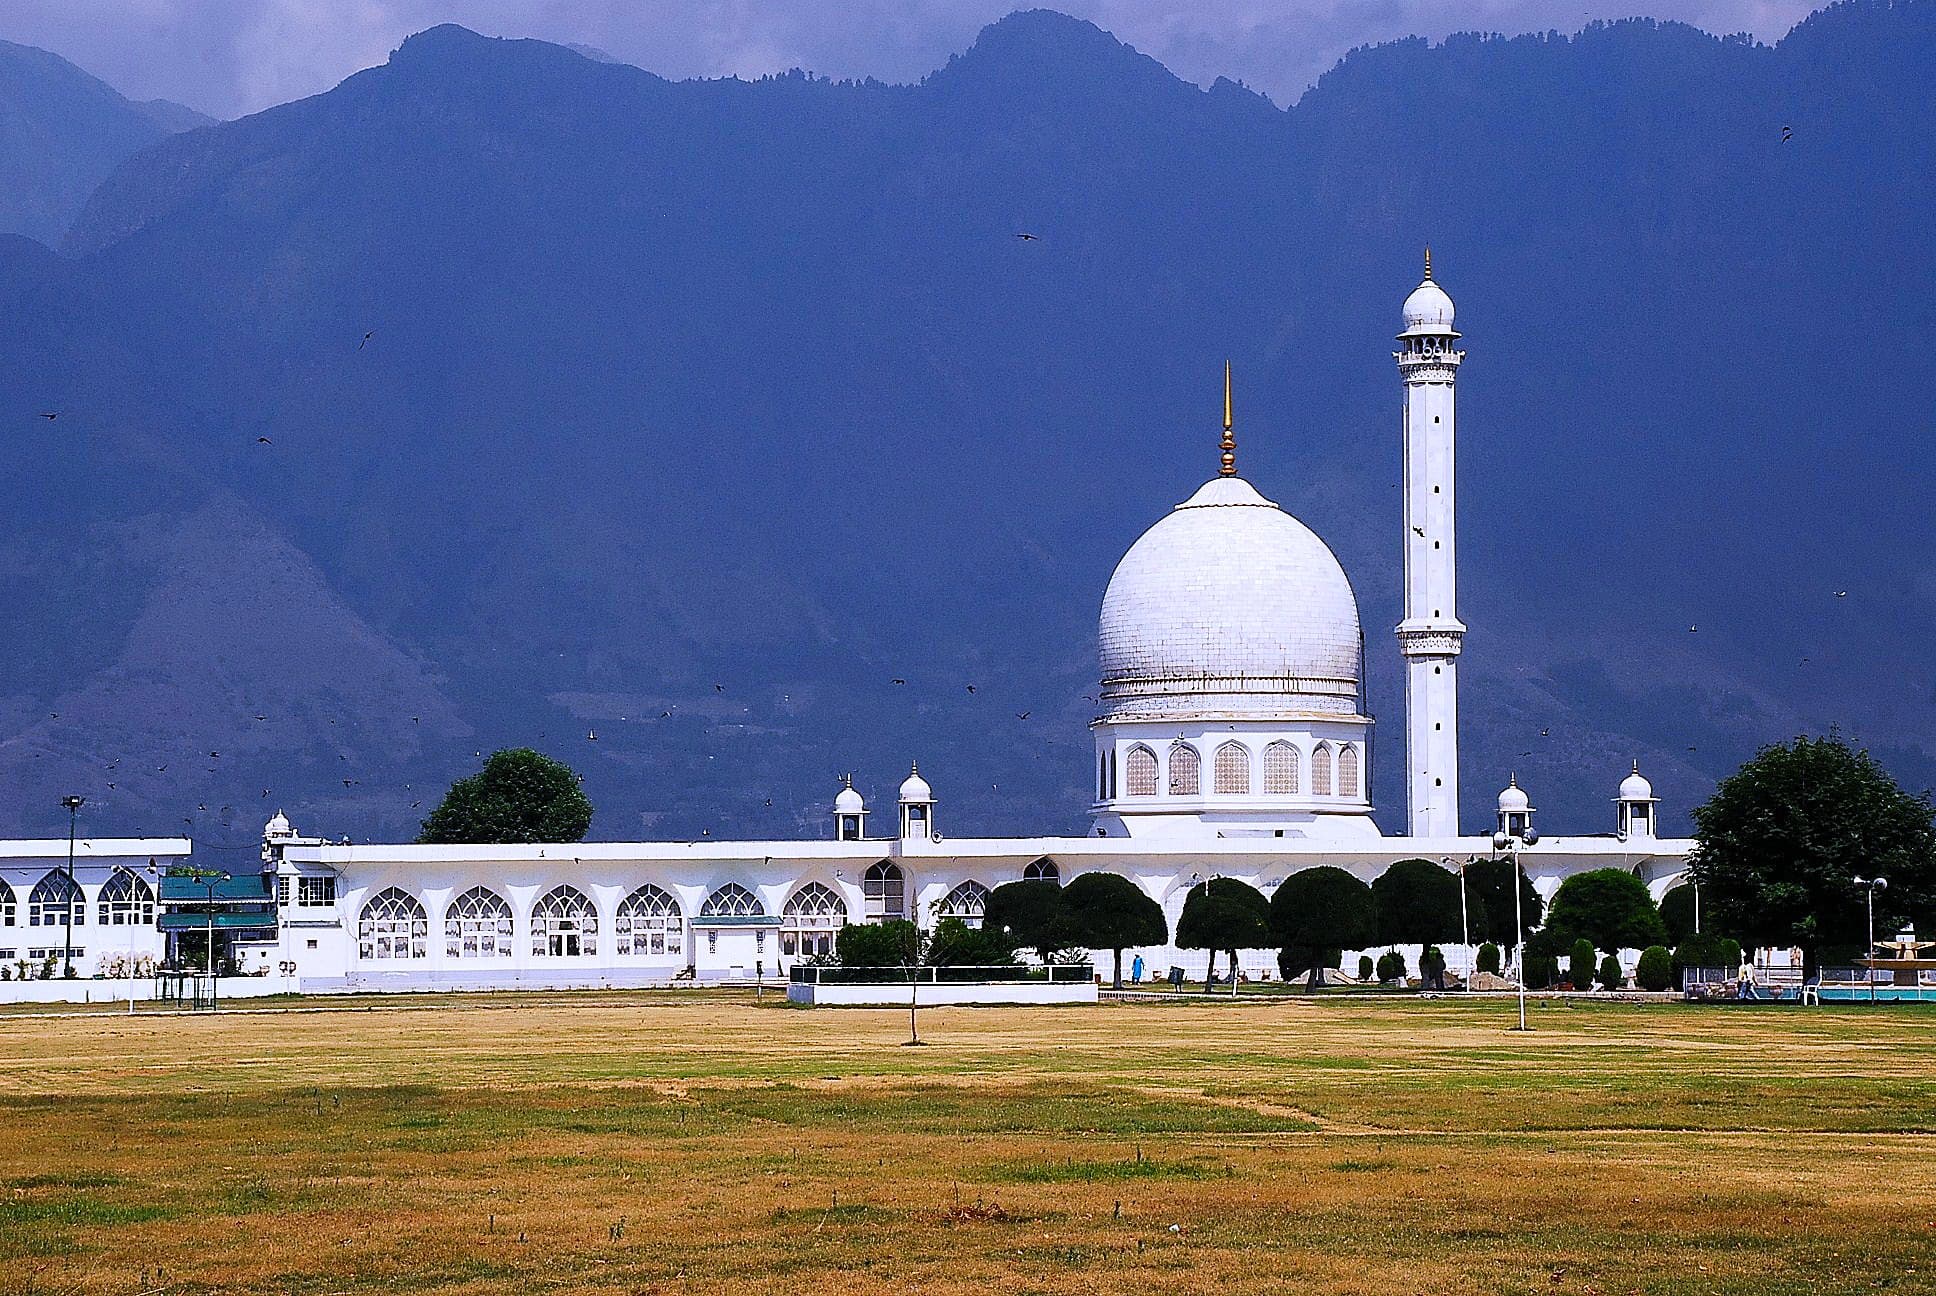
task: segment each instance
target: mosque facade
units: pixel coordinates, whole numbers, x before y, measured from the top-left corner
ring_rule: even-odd
[[[1329,864],[1370,882],[1397,860],[1421,858],[1452,868],[1494,854],[1504,833],[1542,895],[1576,872],[1613,866],[1637,873],[1657,897],[1682,879],[1692,841],[1658,837],[1655,794],[1639,770],[1610,770],[1608,820],[1578,835],[1540,834],[1529,795],[1509,778],[1493,823],[1460,826],[1457,665],[1465,629],[1456,609],[1455,387],[1462,356],[1451,297],[1432,279],[1428,253],[1424,280],[1405,301],[1394,356],[1403,390],[1403,617],[1394,632],[1405,666],[1406,834],[1386,837],[1374,821],[1364,677],[1365,643],[1352,584],[1334,553],[1311,529],[1237,473],[1228,370],[1219,472],[1157,521],[1123,555],[1101,600],[1092,831],[1084,836],[965,838],[946,833],[945,798],[914,768],[885,807],[846,785],[833,798],[824,840],[467,845],[341,844],[301,834],[279,813],[266,828],[260,890],[274,917],[230,944],[243,964],[309,990],[625,984],[780,975],[798,960],[830,952],[841,925],[891,919],[979,921],[990,890],[1009,881],[1107,871],[1127,877],[1162,906],[1173,931],[1189,888],[1209,878],[1238,878],[1269,894],[1295,871]],[[1204,954],[1165,947],[1138,951],[1149,969],[1203,968]],[[1275,964],[1269,951],[1248,952],[1243,965],[1261,976]],[[112,867],[95,870],[94,890],[123,885]]]

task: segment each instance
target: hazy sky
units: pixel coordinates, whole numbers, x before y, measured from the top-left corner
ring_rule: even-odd
[[[971,43],[978,28],[1019,6],[1010,0],[7,0],[0,8],[0,38],[52,49],[138,99],[164,97],[227,118],[321,91],[358,69],[382,62],[413,31],[451,20],[489,34],[588,44],[668,77],[754,75],[800,67],[831,76],[916,80]],[[1588,21],[1642,15],[1683,20],[1719,33],[1747,31],[1772,42],[1816,6],[1804,0],[1070,0],[1049,6],[1090,19],[1193,81],[1230,75],[1287,104],[1348,49],[1411,34],[1441,37],[1455,30],[1574,32]]]

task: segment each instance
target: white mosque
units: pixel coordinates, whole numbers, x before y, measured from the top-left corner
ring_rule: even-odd
[[[483,845],[339,844],[299,834],[280,813],[266,827],[262,878],[250,882],[229,944],[246,965],[307,989],[591,985],[775,975],[802,958],[829,951],[842,924],[897,918],[979,920],[989,890],[1007,881],[1105,871],[1125,875],[1163,906],[1173,930],[1188,889],[1210,876],[1240,878],[1268,894],[1294,871],[1331,864],[1369,881],[1398,859],[1425,858],[1450,867],[1495,853],[1495,833],[1509,834],[1535,887],[1549,897],[1568,874],[1611,866],[1637,872],[1658,896],[1681,880],[1691,841],[1656,837],[1656,798],[1637,766],[1618,781],[1603,833],[1540,835],[1528,794],[1510,779],[1483,834],[1460,835],[1457,668],[1465,628],[1456,609],[1455,381],[1462,359],[1450,296],[1432,279],[1428,252],[1424,280],[1406,299],[1395,358],[1404,390],[1403,617],[1395,632],[1407,669],[1405,746],[1408,834],[1386,838],[1372,819],[1363,637],[1351,581],[1324,540],[1237,473],[1227,370],[1220,471],[1146,531],[1119,562],[1101,602],[1092,836],[960,839],[949,834],[935,788],[915,769],[883,815],[850,784],[837,792],[826,840]],[[79,877],[83,911],[130,875],[127,868],[104,864]],[[0,857],[0,921],[13,922],[12,892],[44,883]],[[1141,950],[1150,968],[1203,968],[1201,951]],[[1267,950],[1243,959],[1259,975],[1275,965]],[[149,954],[160,952],[162,932],[142,930]]]

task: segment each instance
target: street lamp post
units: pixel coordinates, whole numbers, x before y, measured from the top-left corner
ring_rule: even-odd
[[[1528,1030],[1526,1015],[1526,975],[1524,967],[1523,881],[1518,857],[1521,851],[1534,845],[1540,839],[1537,831],[1528,824],[1519,834],[1510,834],[1502,829],[1493,835],[1494,852],[1504,852],[1513,869],[1512,883],[1515,905],[1515,930],[1516,944],[1515,957],[1518,987],[1518,1030]]]
[[[62,805],[70,811],[70,836],[66,876],[68,884],[64,898],[64,905],[66,916],[63,956],[64,967],[63,978],[72,978],[74,974],[72,958],[73,952],[72,944],[75,901],[78,890],[74,875],[75,848],[78,810],[84,803],[84,798],[77,795],[70,795],[63,798]]]
[[[1465,979],[1465,989],[1469,992],[1475,971],[1474,954],[1470,942],[1465,870],[1468,860],[1460,863],[1457,868],[1461,895],[1461,919],[1462,941],[1467,969]],[[1451,864],[1450,859],[1444,859],[1442,863]]]
[[[1864,878],[1859,876],[1852,879],[1855,884],[1865,888],[1867,911],[1868,963],[1865,969],[1872,1003],[1876,1000],[1873,963],[1875,958],[1874,923],[1873,903],[1875,891],[1879,889],[1887,889],[1888,882],[1884,877]]]

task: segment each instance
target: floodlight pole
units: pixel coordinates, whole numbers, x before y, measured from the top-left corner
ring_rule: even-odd
[[[1461,917],[1462,945],[1466,954],[1467,968],[1465,980],[1465,990],[1470,993],[1472,980],[1476,970],[1473,951],[1470,944],[1465,872],[1467,860],[1458,865],[1458,872],[1461,896]]]
[[[1520,867],[1520,852],[1538,841],[1538,832],[1528,824],[1521,833],[1510,834],[1503,830],[1496,832],[1493,837],[1494,851],[1505,853],[1512,867],[1512,886],[1515,904],[1515,921],[1519,1030],[1527,1031],[1526,1006],[1525,936],[1523,918],[1523,878]]]
[[[1865,879],[1858,876],[1853,879],[1854,883],[1865,888],[1867,910],[1868,964],[1865,970],[1870,992],[1870,999],[1873,1004],[1876,1000],[1873,963],[1875,959],[1874,923],[1873,906],[1874,894],[1877,889],[1886,889],[1888,884],[1885,878],[1879,877]]]
[[[78,890],[74,874],[77,822],[78,811],[84,803],[84,798],[77,795],[70,795],[63,798],[62,805],[70,811],[70,836],[66,876],[68,884],[64,898],[65,921],[65,936],[63,954],[63,979],[70,979],[74,976],[72,943],[75,901]]]

